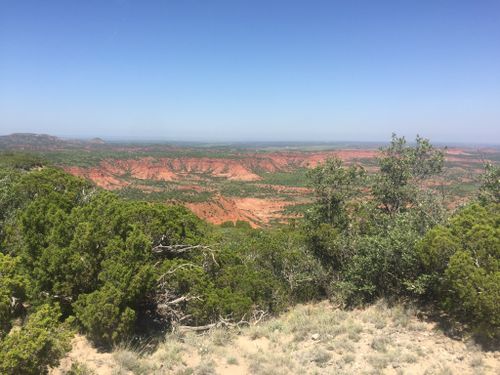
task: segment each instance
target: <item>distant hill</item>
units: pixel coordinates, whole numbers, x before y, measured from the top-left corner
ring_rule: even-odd
[[[87,142],[94,144],[104,144],[106,143],[103,139],[96,137],[91,139]]]
[[[79,147],[90,145],[105,144],[105,141],[99,138],[95,138],[88,140],[64,139],[54,136],[45,134],[25,133],[14,133],[9,135],[0,136],[0,148],[9,149],[51,149],[56,148]]]

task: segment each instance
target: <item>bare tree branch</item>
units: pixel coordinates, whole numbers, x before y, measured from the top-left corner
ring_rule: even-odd
[[[171,245],[164,245],[160,244],[154,247],[153,247],[152,251],[157,254],[180,254],[194,250],[206,250],[213,251],[209,246],[203,245],[187,245],[183,244]]]

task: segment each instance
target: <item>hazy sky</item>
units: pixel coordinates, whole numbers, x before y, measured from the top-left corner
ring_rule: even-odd
[[[500,143],[500,1],[470,0],[321,1],[267,0],[128,0],[0,0],[0,134],[15,132],[40,132],[63,136],[83,136],[155,138],[177,140],[388,140],[392,131],[412,137],[417,133],[438,141],[464,141]]]

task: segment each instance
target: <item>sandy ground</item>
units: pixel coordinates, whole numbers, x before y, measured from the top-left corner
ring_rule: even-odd
[[[216,329],[203,335],[187,334],[170,335],[150,354],[124,347],[118,348],[112,353],[98,353],[82,335],[75,337],[72,350],[57,369],[51,371],[51,375],[62,375],[77,361],[90,374],[207,374],[254,374],[258,375],[285,374],[423,374],[427,375],[472,374],[500,374],[500,351],[484,351],[470,339],[453,339],[447,336],[432,322],[418,320],[416,311],[398,306],[389,308],[382,302],[363,310],[347,311],[336,309],[326,302],[314,305],[298,306],[281,316],[256,325],[237,330]]]

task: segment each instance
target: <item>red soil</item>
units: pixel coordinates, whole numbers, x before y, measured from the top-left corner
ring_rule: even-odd
[[[334,156],[341,158],[347,163],[361,162],[377,157],[378,149],[346,149],[341,150],[314,152],[303,152],[297,151],[261,153],[235,153],[232,158],[189,157],[169,158],[158,158],[146,157],[134,159],[103,160],[97,167],[66,167],[67,172],[94,181],[98,186],[111,190],[120,189],[132,184],[126,179],[130,177],[141,180],[174,181],[187,181],[182,185],[177,185],[176,189],[203,192],[211,189],[196,182],[212,177],[249,182],[261,180],[260,173],[290,172],[298,168],[311,168]],[[218,224],[229,221],[245,220],[255,227],[272,220],[283,218],[281,211],[286,206],[295,203],[278,200],[251,198],[233,198],[218,196],[210,201],[199,203],[185,203],[189,208],[199,216],[213,223]],[[481,160],[464,157],[472,154],[466,149],[453,148],[447,150],[446,160],[463,163],[463,168],[470,170],[472,164],[481,163]],[[272,189],[278,193],[298,197],[310,195],[311,189],[302,187],[262,184],[256,186]],[[161,188],[134,183],[134,186],[146,192],[161,191]],[[429,186],[442,184],[447,182],[440,180],[429,183]],[[368,166],[367,170],[374,171],[376,167]]]
[[[446,154],[449,155],[470,155],[470,153],[463,149],[455,148],[449,148],[446,150]]]
[[[248,221],[253,228],[258,227],[263,223],[269,223],[271,219],[278,219],[282,218],[281,211],[284,207],[291,204],[290,202],[280,201],[276,201],[268,199],[252,198],[232,198],[219,196],[209,202],[193,203],[187,203],[186,206],[194,212],[198,216],[214,224],[220,224],[225,222]]]
[[[306,187],[288,186],[281,185],[261,184],[256,184],[254,185],[262,188],[271,189],[279,193],[285,193],[291,195],[302,195],[311,193],[313,190],[310,188]]]
[[[107,183],[107,179],[113,177],[124,177],[127,175],[137,179],[148,180],[159,180],[168,181],[179,180],[198,175],[207,174],[213,177],[219,177],[226,178],[230,180],[253,181],[261,178],[250,170],[238,160],[210,158],[162,158],[158,159],[148,158],[143,158],[139,159],[117,160],[103,160],[98,167],[94,168],[70,167],[65,169],[70,173],[91,179],[98,185],[108,189],[112,185],[117,184],[117,181]],[[97,175],[93,172],[100,171]]]
[[[98,166],[89,168],[79,167],[66,167],[68,172],[91,180],[99,186],[109,190],[116,190],[130,185],[127,177],[143,180],[176,181],[190,180],[191,182],[208,177],[214,177],[240,181],[257,181],[261,179],[258,173],[288,172],[298,168],[313,167],[330,157],[337,156],[348,162],[355,162],[361,159],[373,158],[376,154],[377,150],[340,150],[336,151],[312,152],[285,152],[242,154],[235,154],[233,158],[186,157],[174,158],[157,158],[147,157],[136,159],[103,160]],[[277,200],[250,198],[231,198],[219,196],[210,201],[201,203],[185,203],[189,208],[199,216],[213,223],[218,224],[229,221],[245,220],[255,227],[270,220],[283,218],[280,214],[284,207],[293,203]],[[297,196],[310,194],[310,189],[302,187],[296,187],[273,185],[260,185],[272,189],[279,193],[284,193]],[[182,190],[206,191],[205,187],[190,183],[177,187]],[[159,189],[140,184],[134,186],[146,192],[158,191]]]
[[[348,162],[362,159],[373,158],[376,154],[376,150],[340,150],[334,151],[313,153],[295,152],[287,152],[247,155],[243,155],[233,158],[210,158],[206,157],[196,158],[149,158],[118,160],[103,160],[98,167],[89,168],[77,167],[67,167],[67,171],[73,174],[91,179],[98,185],[107,189],[118,189],[129,184],[120,180],[120,177],[130,176],[137,179],[148,180],[161,180],[165,181],[182,180],[187,177],[191,179],[196,176],[205,175],[241,181],[256,181],[262,179],[255,171],[271,172],[288,171],[301,167],[313,167],[330,157],[337,156]]]
[[[93,181],[96,185],[108,190],[115,190],[120,189],[129,185],[129,183],[125,181],[119,179],[114,176],[107,171],[100,168],[93,168],[71,167],[66,167],[65,170],[70,173],[74,175],[82,177]]]

